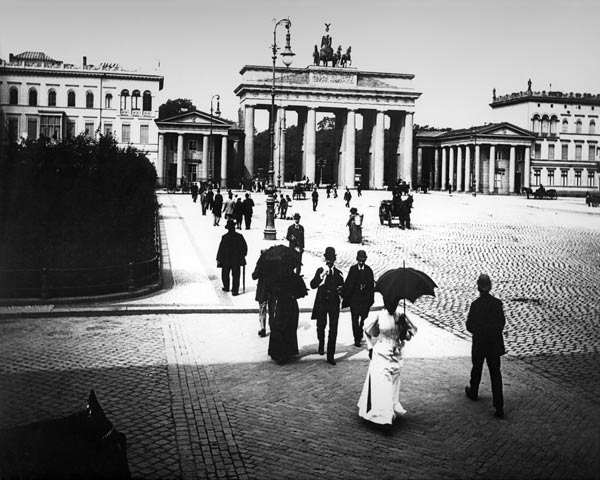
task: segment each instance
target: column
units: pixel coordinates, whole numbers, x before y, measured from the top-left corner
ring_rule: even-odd
[[[449,182],[451,186],[452,184],[452,190],[454,191],[456,190],[455,186],[454,175],[454,147],[450,145],[449,150]]]
[[[177,177],[176,182],[177,186],[181,186],[181,181],[183,174],[183,140],[184,142],[183,134],[178,134],[177,151],[177,167],[176,171]]]
[[[302,154],[301,155],[300,167],[298,171],[297,169],[298,165],[296,165],[295,174],[295,180],[300,180],[306,173],[306,146],[305,148],[306,136],[307,112],[305,108],[297,110],[297,128],[299,132],[302,132],[301,143]]]
[[[344,185],[348,187],[353,188],[355,184],[354,182],[355,174],[355,139],[356,135],[355,118],[355,110],[347,110],[346,133],[345,143],[344,168],[345,176],[344,181]]]
[[[164,134],[159,133],[158,140],[158,144],[157,163],[156,168],[158,180],[158,186],[163,188],[166,184],[165,180],[164,165]]]
[[[406,115],[402,114],[399,120],[398,133],[398,144],[396,154],[396,178],[392,179],[393,180],[392,185],[394,185],[399,178],[403,178],[404,151],[405,136],[406,120]]]
[[[419,146],[417,152],[417,184],[423,186],[422,169],[422,147]]]
[[[335,155],[332,160],[333,164],[333,168],[332,183],[335,183],[340,186],[344,184],[345,180],[345,163],[347,128],[348,118],[347,111],[345,115],[341,112],[335,112],[335,132],[336,144],[334,149]],[[338,134],[340,139],[339,144],[337,142]]]
[[[373,183],[375,188],[379,189],[383,189],[384,171],[384,151],[385,143],[384,139],[385,127],[385,115],[383,111],[377,111],[375,128],[376,136],[374,156],[374,167],[373,171],[374,175]]]
[[[495,145],[491,145],[490,147],[489,164],[489,193],[492,194],[494,193],[495,165]]]
[[[434,148],[435,175],[434,183],[432,183],[432,189],[442,189],[441,181],[442,183],[441,174],[441,167],[440,148]]]
[[[316,110],[313,108],[309,108],[307,114],[306,133],[305,140],[306,162],[306,176],[310,182],[315,182],[316,142]]]
[[[509,194],[513,194],[515,191],[515,173],[516,175],[515,166],[515,158],[516,154],[515,150],[515,146],[510,146],[509,163]]]
[[[457,176],[457,181],[456,190],[458,191],[462,191],[464,190],[463,186],[462,175],[462,146],[458,145],[460,146],[457,146],[457,164],[456,168]]]
[[[441,182],[440,189],[444,191],[447,187],[447,149],[446,147],[442,147],[442,155],[441,176]]]
[[[220,184],[222,188],[226,188],[227,184],[227,176],[228,164],[227,160],[228,156],[228,137],[224,135],[221,138],[221,159],[220,180]]]
[[[526,147],[525,149],[524,168],[524,186],[528,188],[530,188],[530,183],[531,185],[530,178],[530,147]]]
[[[468,144],[465,147],[465,170],[464,174],[465,192],[471,192],[472,187],[471,172],[471,148]]]
[[[244,178],[252,178],[254,174],[254,106],[245,106],[244,125],[245,136],[244,149],[244,166],[242,174]]]
[[[412,185],[413,181],[412,177],[413,147],[413,112],[407,112],[405,116],[405,125],[403,130],[404,134],[403,151],[403,160],[404,164],[403,173],[403,179]]]
[[[475,167],[474,171],[475,177],[475,193],[479,193],[480,191],[480,145],[475,145]]]
[[[401,112],[393,111],[388,113],[390,120],[389,134],[391,158],[389,158],[390,166],[387,176],[384,180],[388,185],[395,185],[397,178],[401,176],[401,171],[399,168],[401,153],[400,141],[401,131],[404,119],[404,114]]]
[[[208,179],[208,173],[209,153],[209,135],[203,135],[203,155],[202,168],[201,177],[204,181]]]

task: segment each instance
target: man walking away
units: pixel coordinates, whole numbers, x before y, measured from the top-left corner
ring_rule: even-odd
[[[350,307],[352,327],[355,347],[360,347],[362,343],[364,322],[368,316],[370,307],[374,304],[374,275],[372,270],[369,266],[365,264],[367,257],[365,250],[359,250],[356,257],[357,263],[351,267],[349,271],[341,293],[343,299],[342,304],[342,308]]]
[[[312,197],[313,211],[316,211],[318,203],[319,195],[317,189],[317,187],[314,187],[312,194]]]
[[[493,402],[496,417],[503,418],[504,414],[503,403],[503,390],[500,357],[505,354],[505,347],[502,333],[505,325],[505,319],[502,301],[496,298],[489,293],[491,289],[491,280],[487,274],[481,274],[476,282],[480,296],[471,304],[466,324],[467,330],[472,333],[472,367],[469,386],[465,387],[465,393],[470,400],[478,400],[478,391],[482,373],[483,363],[486,359],[491,379]]]
[[[250,229],[251,222],[253,211],[255,205],[252,198],[250,198],[250,194],[246,192],[245,197],[243,204],[243,212],[245,224],[245,229]]]
[[[232,278],[231,289],[232,295],[236,296],[239,294],[240,274],[241,266],[246,265],[247,244],[244,238],[240,233],[236,232],[236,222],[232,219],[228,219],[226,225],[227,233],[223,235],[219,246],[216,259],[217,261],[217,267],[222,269],[222,273],[223,291],[228,292],[230,287],[230,272]]]

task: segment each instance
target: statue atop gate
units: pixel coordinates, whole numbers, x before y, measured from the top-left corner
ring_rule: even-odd
[[[338,46],[337,52],[334,52],[332,38],[329,34],[329,30],[331,23],[325,23],[325,32],[321,39],[321,45],[320,49],[315,44],[313,54],[313,61],[316,66],[322,65],[325,66],[330,66],[330,61],[332,67],[340,66],[344,67],[351,63],[350,52],[352,47],[348,47],[346,54],[342,54],[342,45]]]

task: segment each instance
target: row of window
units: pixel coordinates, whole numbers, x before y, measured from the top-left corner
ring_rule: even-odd
[[[142,111],[152,111],[152,95],[150,91],[145,91],[142,96],[139,90],[134,90],[131,95],[131,100],[129,100],[129,91],[125,89],[121,93],[121,109],[126,110],[130,107],[134,110],[139,110],[141,105]],[[38,90],[34,87],[30,87],[28,94],[28,106],[38,106]],[[19,94],[18,87],[12,86],[9,90],[9,105],[19,105]],[[47,105],[52,107],[57,106],[57,94],[55,89],[49,88],[47,95]],[[70,89],[67,93],[67,107],[76,107],[76,94],[74,90]],[[85,101],[86,108],[94,108],[94,95],[92,91],[86,92]],[[104,101],[104,109],[112,109],[113,97],[112,93],[106,93]]]
[[[559,160],[566,161],[570,159],[569,154],[569,144],[564,143],[560,145],[560,157],[557,156],[556,148],[554,144],[549,144],[548,147],[547,160]],[[586,161],[594,161],[597,153],[597,145],[588,145],[588,155],[587,159],[583,158],[583,144],[575,144],[575,155],[574,159],[577,161],[588,160]],[[535,147],[534,158],[537,159],[542,159],[542,151],[541,144],[536,143]]]
[[[547,135],[556,135],[559,121],[557,117],[553,115],[550,119],[547,115],[540,118],[540,115],[535,115],[532,120],[533,124],[533,132],[538,134]],[[593,135],[596,135],[596,123],[594,119],[590,119],[586,133]],[[583,122],[580,118],[575,121],[575,134],[584,134]],[[567,119],[563,119],[561,133],[569,133],[569,123]]]
[[[569,170],[561,169],[560,174],[560,186],[565,187],[573,186],[582,187],[582,170],[574,170],[574,184],[569,184]],[[547,169],[546,173],[545,184],[547,186],[555,186],[555,169]],[[587,178],[586,187],[595,187],[595,172],[590,170],[587,173]],[[533,182],[533,186],[539,186],[541,183],[541,169],[534,169]]]

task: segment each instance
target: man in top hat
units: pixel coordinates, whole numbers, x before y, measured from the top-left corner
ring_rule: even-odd
[[[490,294],[491,286],[491,278],[486,274],[481,274],[476,282],[480,296],[471,304],[466,324],[467,330],[472,333],[472,367],[469,386],[465,387],[465,393],[470,400],[478,400],[478,391],[482,373],[483,363],[485,359],[490,373],[493,399],[493,405],[496,409],[495,416],[502,419],[504,415],[503,404],[503,392],[500,357],[505,354],[505,347],[503,337],[503,331],[505,324],[505,318],[502,301],[496,298]]]
[[[302,255],[304,248],[304,227],[299,223],[301,217],[299,213],[295,213],[293,219],[294,217],[294,223],[288,227],[287,234],[285,238],[289,241],[289,247],[295,250],[299,253],[300,261],[300,265],[302,260]],[[298,267],[297,273],[300,274],[301,267]]]
[[[364,322],[368,315],[370,307],[374,304],[374,288],[375,284],[373,271],[369,266],[365,264],[367,257],[365,250],[359,250],[356,257],[357,263],[350,268],[341,293],[343,299],[342,304],[342,308],[350,307],[353,334],[354,338],[354,345],[360,348],[363,335],[363,330]]]
[[[232,277],[231,292],[235,296],[239,294],[240,274],[240,267],[246,264],[247,244],[242,234],[236,232],[236,222],[232,219],[228,219],[226,225],[227,233],[223,235],[217,253],[217,267],[222,268],[222,273],[223,291],[228,292],[230,287],[230,272]]]
[[[311,318],[317,320],[317,335],[319,343],[318,351],[320,355],[324,355],[324,350],[325,328],[327,324],[327,319],[329,316],[329,330],[327,348],[327,360],[329,364],[336,365],[335,358],[335,351],[337,336],[338,323],[340,308],[340,293],[344,283],[344,279],[341,271],[334,266],[336,258],[335,248],[331,247],[327,247],[324,254],[326,263],[324,267],[319,267],[310,283],[311,288],[317,288],[317,290]]]

